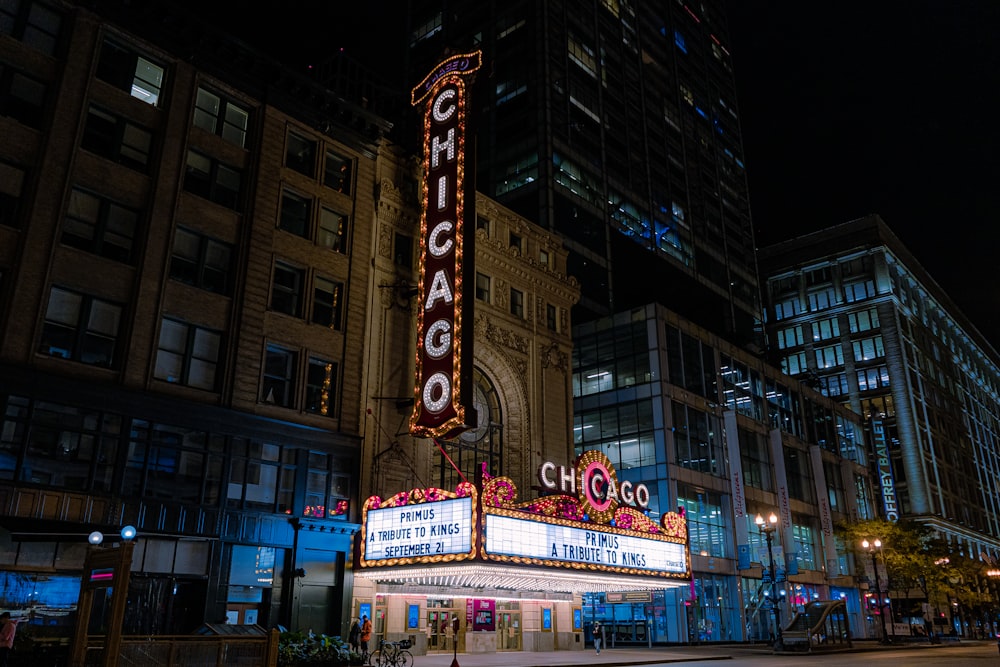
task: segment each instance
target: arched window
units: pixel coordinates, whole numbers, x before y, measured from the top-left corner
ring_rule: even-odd
[[[448,441],[441,443],[450,460],[440,454],[438,481],[439,487],[451,491],[462,479],[456,468],[471,482],[475,482],[482,463],[486,462],[488,472],[496,477],[503,474],[502,462],[503,440],[502,418],[498,396],[493,384],[477,366],[473,373],[473,402],[477,415],[477,426]]]

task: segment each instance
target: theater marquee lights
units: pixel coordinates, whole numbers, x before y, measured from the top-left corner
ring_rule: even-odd
[[[473,235],[465,235],[465,219],[474,216],[474,196],[466,197],[465,159],[468,128],[468,84],[481,63],[481,52],[452,56],[439,64],[412,92],[411,103],[423,107],[423,178],[420,247],[418,330],[415,376],[415,405],[410,420],[410,432],[418,437],[449,438],[468,428],[463,389],[463,373],[471,373],[471,340],[463,347],[463,284],[464,258],[474,256],[471,247]]]
[[[618,483],[615,469],[603,453],[589,450],[578,457],[572,471],[544,462],[537,475],[549,489],[568,491],[518,503],[517,490],[510,478],[483,476],[481,489],[465,481],[453,493],[433,488],[400,493],[385,501],[375,496],[366,501],[359,538],[358,563],[361,568],[475,561],[485,568],[529,567],[570,569],[579,572],[685,579],[690,576],[685,518],[673,512],[664,514],[658,523],[647,516],[637,498],[648,493],[643,484]]]

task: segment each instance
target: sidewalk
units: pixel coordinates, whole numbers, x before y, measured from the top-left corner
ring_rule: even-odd
[[[641,665],[669,662],[686,662],[710,659],[732,659],[733,647],[744,653],[748,647],[742,646],[686,647],[662,647],[650,649],[633,648],[605,649],[597,656],[593,649],[541,653],[533,652],[505,652],[493,654],[460,654],[456,657],[460,667],[579,667]],[[414,657],[414,667],[450,667],[454,658],[453,654],[430,654]]]

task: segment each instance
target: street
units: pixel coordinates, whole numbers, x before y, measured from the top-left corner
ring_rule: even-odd
[[[738,666],[787,667],[821,666],[826,667],[854,667],[874,665],[885,667],[907,667],[911,665],[953,667],[1000,664],[1000,654],[994,641],[963,641],[939,646],[921,644],[910,647],[880,647],[870,643],[861,645],[858,650],[826,654],[775,654],[761,648],[742,645],[683,646],[648,649],[608,649],[597,655],[592,651],[558,651],[549,653],[516,652],[484,655],[459,654],[456,660],[461,667],[597,667],[603,665],[610,667],[640,666],[647,667],[665,667],[670,665],[689,664],[693,667],[734,667]],[[415,656],[414,667],[451,667],[453,658],[450,653]]]

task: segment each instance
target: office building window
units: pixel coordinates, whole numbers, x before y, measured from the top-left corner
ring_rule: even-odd
[[[337,363],[310,356],[308,363],[305,392],[305,412],[333,417],[337,392]]]
[[[39,129],[43,123],[47,91],[46,84],[26,74],[0,62],[0,116],[7,116],[26,126]]]
[[[843,353],[843,348],[839,345],[817,348],[815,351],[817,366],[821,369],[842,366],[844,362]]]
[[[305,284],[305,271],[280,261],[275,263],[271,300],[271,309],[295,317],[303,317],[303,292]]]
[[[875,286],[873,280],[865,280],[843,284],[845,300],[849,303],[864,300],[875,296]]]
[[[718,422],[717,418],[676,401],[672,402],[673,423],[673,435],[675,447],[675,461],[677,465],[689,469],[716,475],[722,474],[722,469],[720,429],[718,423],[712,425],[709,421]]]
[[[327,328],[337,330],[341,328],[343,284],[326,278],[315,276],[314,281],[312,312],[312,321]]]
[[[877,334],[876,336],[853,341],[853,352],[855,361],[867,361],[879,358],[884,357],[885,353],[882,336]]]
[[[154,106],[159,105],[165,71],[163,67],[140,55],[128,48],[111,40],[104,40],[97,69],[97,77],[106,82],[128,93],[133,97]]]
[[[883,389],[890,386],[890,377],[886,366],[878,366],[857,371],[857,377],[860,391],[865,391]]]
[[[726,525],[724,508],[723,496],[718,493],[692,487],[685,484],[678,484],[678,505],[684,508],[687,520],[691,553],[706,556],[725,558],[732,554],[728,544],[728,530]]]
[[[284,514],[292,512],[294,499],[294,482],[296,474],[296,450],[289,447],[234,438],[231,443],[233,455],[230,465],[229,484],[227,494],[227,506],[233,508],[243,508]]]
[[[352,175],[352,167],[353,161],[331,150],[327,150],[325,155],[324,168],[324,185],[338,192],[346,194],[350,194],[352,187],[351,181]]]
[[[51,56],[56,55],[62,22],[62,15],[51,7],[39,2],[14,0],[0,4],[0,33],[6,34],[39,51]]]
[[[800,312],[798,299],[794,298],[790,298],[774,304],[775,320],[786,319],[795,316]]]
[[[829,287],[815,292],[811,292],[807,295],[810,311],[817,311],[827,309],[834,305],[835,301],[833,288]]]
[[[241,170],[224,164],[201,153],[189,150],[187,156],[187,161],[184,182],[184,187],[187,191],[233,210],[239,210],[242,181],[242,174]]]
[[[799,346],[804,344],[803,329],[801,325],[779,330],[776,335],[777,339],[778,348],[782,349]]]
[[[240,105],[200,86],[196,98],[193,120],[194,125],[210,133],[220,136],[228,142],[245,149],[249,120],[249,111]]]
[[[484,230],[488,238],[490,235],[491,223],[489,219],[481,215],[477,215],[476,222],[476,229],[479,230],[481,229]]]
[[[813,341],[821,341],[840,336],[839,325],[837,318],[830,318],[811,323]]]
[[[230,291],[230,279],[232,248],[233,246],[179,227],[175,233],[170,266],[170,274],[171,278],[208,291],[228,295]]]
[[[100,196],[75,188],[71,192],[61,238],[62,243],[120,262],[130,262],[139,213]]]
[[[476,282],[475,293],[476,299],[489,303],[490,303],[491,278],[483,273],[476,273]]]
[[[749,486],[769,492],[772,488],[772,468],[769,450],[765,435],[740,428],[738,432],[742,467],[745,483]]]
[[[109,160],[114,161],[141,172],[146,172],[149,165],[153,136],[150,131],[110,112],[92,105],[89,109],[81,145],[85,149]]]
[[[312,206],[312,199],[286,190],[282,194],[282,198],[279,227],[284,230],[304,238],[309,238]]]
[[[340,253],[347,253],[348,216],[323,206],[320,216],[317,244]]]
[[[874,307],[866,310],[847,314],[851,334],[878,328],[880,327],[878,313]]]
[[[821,393],[829,397],[834,397],[849,394],[849,388],[846,375],[842,373],[819,378],[819,386]]]
[[[550,265],[550,256],[548,252],[544,250],[539,250],[539,261],[540,265],[547,268],[551,268]]]
[[[57,287],[51,287],[39,348],[41,354],[69,359],[92,365],[110,368],[116,363],[115,353],[122,314],[121,306],[84,294]]]
[[[555,306],[551,304],[546,304],[546,327],[551,331],[558,331],[558,325],[557,310]]]
[[[794,556],[798,562],[798,570],[816,570],[815,551],[815,532],[808,517],[800,516],[793,516],[792,534],[793,542],[790,557]]]
[[[287,139],[286,156],[286,166],[310,178],[315,178],[316,170],[316,141],[307,138],[294,132],[289,132]]]
[[[308,455],[308,470],[305,501],[302,515],[316,518],[347,519],[350,490],[350,461],[319,452],[311,451]]]
[[[805,352],[801,352],[784,357],[781,363],[782,372],[788,375],[795,375],[806,372],[808,369]]]
[[[295,399],[295,390],[297,363],[298,357],[297,353],[276,345],[268,344],[265,353],[261,398],[264,403],[285,407],[293,407]]]
[[[211,391],[216,389],[217,370],[221,345],[221,333],[165,317],[161,323],[154,375],[158,379]]]
[[[16,228],[20,228],[20,204],[25,178],[25,171],[11,164],[0,161],[0,225]]]

